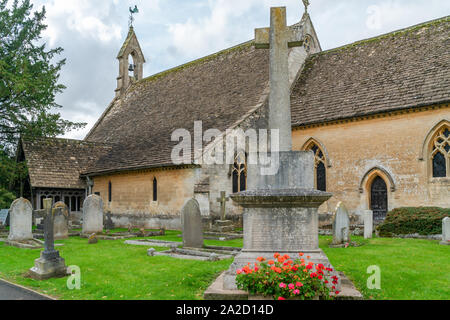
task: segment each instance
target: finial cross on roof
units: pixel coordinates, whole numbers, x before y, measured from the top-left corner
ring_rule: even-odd
[[[308,7],[310,4],[309,0],[303,0],[303,3],[305,7],[305,11],[307,14],[308,8]]]

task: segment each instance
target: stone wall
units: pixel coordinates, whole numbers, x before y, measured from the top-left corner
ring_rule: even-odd
[[[196,169],[190,168],[191,169],[144,171],[123,173],[97,177],[94,177],[94,182],[93,193],[99,192],[103,200],[105,213],[110,213],[111,219],[116,227],[126,227],[130,225],[148,228],[156,228],[165,227],[168,229],[178,229],[181,227],[180,220],[180,211],[186,200],[193,197]],[[153,201],[153,180],[156,176],[157,181],[158,193],[157,201]],[[112,188],[112,201],[108,202],[108,187],[110,181]]]
[[[378,173],[386,182],[388,189],[388,202],[389,210],[399,207],[408,206],[431,206],[450,207],[450,179],[446,178],[435,179],[431,177],[430,162],[426,156],[423,160],[423,148],[428,149],[426,141],[427,137],[436,125],[446,119],[450,120],[450,109],[448,105],[414,112],[404,112],[393,115],[381,115],[377,117],[300,129],[293,132],[293,150],[302,150],[306,142],[313,138],[323,146],[327,155],[327,191],[333,193],[334,197],[320,207],[320,213],[332,212],[339,201],[343,201],[352,213],[357,214],[362,210],[369,209],[371,178]]]

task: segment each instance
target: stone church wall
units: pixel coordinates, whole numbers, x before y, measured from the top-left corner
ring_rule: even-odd
[[[195,178],[195,169],[181,169],[177,170],[142,171],[138,172],[123,173],[105,176],[94,177],[94,182],[93,193],[99,192],[103,200],[105,213],[109,213],[113,222],[116,227],[128,227],[129,225],[137,227],[154,228],[164,227],[168,229],[181,229],[180,215],[180,211],[186,200],[193,197],[193,193]],[[153,181],[156,176],[158,186],[157,201],[153,201]],[[111,182],[112,190],[112,201],[109,203],[108,190],[109,182]]]
[[[437,124],[450,118],[450,110],[448,105],[414,112],[402,112],[395,115],[382,115],[369,119],[325,125],[293,131],[293,150],[302,150],[306,142],[312,138],[322,144],[325,149],[328,165],[326,170],[327,182],[327,191],[332,192],[335,196],[319,208],[321,213],[332,212],[339,201],[343,201],[353,214],[359,214],[362,210],[369,209],[371,173],[379,174],[386,182],[388,189],[388,204],[389,210],[399,207],[437,206],[442,207],[450,207],[450,178],[432,178],[430,163],[428,157],[422,158],[422,152],[426,138]]]

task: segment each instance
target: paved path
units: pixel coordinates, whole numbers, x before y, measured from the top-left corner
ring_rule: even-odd
[[[0,280],[0,300],[52,300],[47,297],[21,287],[9,283],[2,280]]]

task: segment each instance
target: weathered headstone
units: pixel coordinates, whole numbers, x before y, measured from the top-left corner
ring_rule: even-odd
[[[103,233],[103,202],[100,196],[94,194],[87,197],[84,202],[83,207],[83,217],[82,234],[89,235],[93,233]]]
[[[35,266],[30,269],[29,274],[33,279],[42,280],[58,277],[62,277],[67,276],[67,268],[65,264],[65,260],[60,256],[58,251],[55,250],[54,237],[54,215],[55,209],[52,209],[52,199],[44,199],[44,209],[47,211],[44,219],[44,251],[41,252],[40,258],[35,260]]]
[[[369,210],[365,210],[363,213],[364,227],[364,237],[365,239],[369,239],[373,237],[373,211]]]
[[[0,212],[0,225],[5,226],[6,226],[6,222],[8,217],[9,211],[9,209],[1,209]]]
[[[182,209],[181,213],[182,217],[183,239],[183,246],[190,248],[202,248],[204,244],[203,241],[202,220],[200,208],[198,202],[194,199],[189,199],[185,204]]]
[[[15,200],[12,204],[10,210],[10,231],[8,239],[10,241],[23,241],[33,239],[32,230],[32,205],[27,199],[21,198]]]
[[[446,245],[450,245],[450,217],[445,217],[442,222],[442,239],[441,244]]]
[[[57,202],[54,206],[53,208],[54,212],[54,239],[56,240],[67,239],[69,236],[69,210],[67,206],[64,202]]]
[[[347,208],[345,206],[342,202],[339,202],[336,208],[335,215],[333,221],[333,238],[332,245],[341,245],[350,242],[350,221]]]

